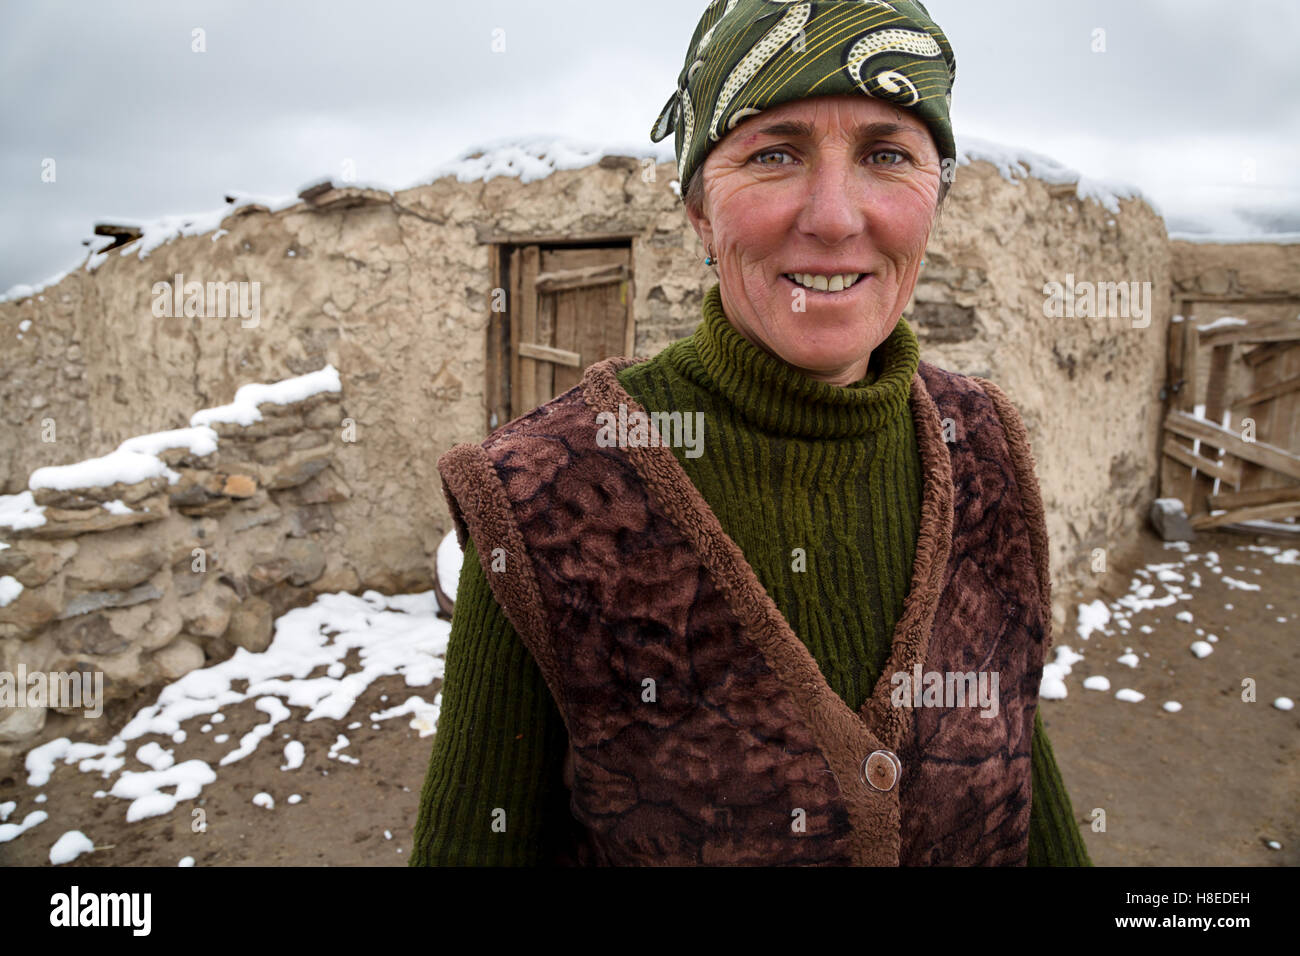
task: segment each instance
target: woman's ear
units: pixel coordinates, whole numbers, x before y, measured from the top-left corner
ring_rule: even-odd
[[[703,211],[697,212],[693,210],[688,206],[686,210],[689,221],[706,249],[711,247],[713,243],[713,234],[711,224]]]

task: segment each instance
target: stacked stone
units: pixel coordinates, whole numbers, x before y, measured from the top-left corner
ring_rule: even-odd
[[[45,524],[20,530],[1,529],[0,572],[23,586],[16,598],[0,609],[0,671],[54,672],[103,671],[106,701],[130,697],[138,690],[229,657],[240,647],[257,653],[270,645],[274,617],[327,591],[355,590],[361,584],[352,568],[326,548],[334,527],[333,505],[349,497],[349,489],[329,466],[343,439],[340,394],[324,391],[292,404],[260,404],[261,421],[246,426],[217,422],[218,450],[202,457],[183,447],[164,450],[157,456],[181,477],[173,484],[164,476],[129,484],[33,492],[35,503],[44,507]],[[19,707],[0,710],[0,753],[18,753],[54,734],[46,707]]]

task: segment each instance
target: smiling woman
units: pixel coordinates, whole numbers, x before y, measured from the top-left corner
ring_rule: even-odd
[[[870,354],[891,334],[912,292],[937,211],[941,177],[938,151],[923,122],[888,104],[858,95],[841,94],[789,102],[739,124],[709,155],[699,172],[704,200],[686,213],[718,266],[724,312],[742,337],[816,380],[846,386],[863,378]]]
[[[589,368],[578,387],[438,462],[465,559],[450,640],[442,711],[416,826],[412,864],[1088,865],[1088,859],[1036,707],[1051,621],[1048,543],[1032,457],[1018,412],[994,384],[922,362],[916,337],[904,316],[956,155],[947,113],[955,64],[947,39],[918,2],[714,0],[696,27],[676,89],[652,130],[656,141],[673,131],[687,213],[719,277],[704,293],[700,326],[650,360],[608,359]],[[693,451],[658,441],[609,440],[609,423],[649,416],[702,422]]]

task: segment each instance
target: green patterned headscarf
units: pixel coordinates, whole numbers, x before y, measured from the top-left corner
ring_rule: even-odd
[[[917,0],[711,0],[695,30],[678,83],[651,131],[651,139],[657,143],[673,131],[683,199],[689,179],[711,150],[735,125],[764,109],[808,96],[860,93],[911,110],[928,126],[943,160],[956,158],[949,113],[956,62],[949,41]]]

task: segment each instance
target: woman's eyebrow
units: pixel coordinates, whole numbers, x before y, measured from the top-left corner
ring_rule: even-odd
[[[857,125],[852,132],[858,143],[904,133],[918,134],[922,131],[909,126],[891,122],[877,122]],[[803,121],[782,121],[764,127],[758,130],[758,135],[792,138],[812,138],[814,131],[813,124]]]

